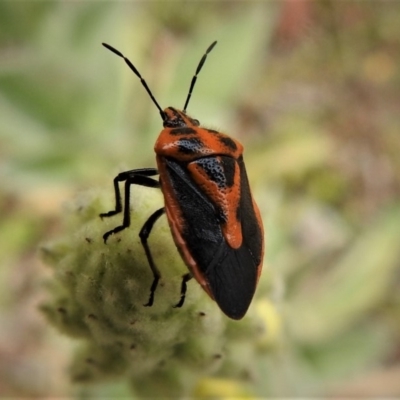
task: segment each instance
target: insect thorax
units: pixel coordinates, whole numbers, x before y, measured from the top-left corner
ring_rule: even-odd
[[[192,161],[196,159],[216,155],[222,155],[231,157],[237,159],[242,155],[243,149],[242,145],[236,140],[223,133],[200,126],[199,121],[190,117],[183,111],[177,110],[171,107],[169,107],[164,110],[165,115],[164,128],[161,132],[155,144],[154,150],[159,157],[169,157],[179,161]]]

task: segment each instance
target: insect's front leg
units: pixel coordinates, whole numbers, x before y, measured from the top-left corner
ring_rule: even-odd
[[[130,186],[134,184],[147,187],[160,188],[160,184],[159,181],[149,177],[159,174],[156,168],[145,168],[141,169],[137,169],[123,172],[117,175],[114,179],[115,205],[115,209],[108,212],[100,214],[100,218],[110,217],[124,211],[123,224],[105,233],[103,237],[105,243],[110,235],[114,234],[130,226]],[[122,206],[122,201],[119,186],[119,182],[122,182],[125,181],[124,196],[124,206]]]

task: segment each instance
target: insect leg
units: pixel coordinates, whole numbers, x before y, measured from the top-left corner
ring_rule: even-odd
[[[116,202],[115,210],[109,212],[104,214],[100,214],[101,217],[109,217],[122,211],[122,204],[118,182],[125,181],[125,187],[124,192],[125,194],[123,224],[107,232],[102,236],[105,244],[110,235],[117,233],[130,226],[130,209],[129,205],[130,199],[130,186],[134,184],[148,187],[157,188],[161,187],[159,181],[142,174],[137,174],[136,170],[132,170],[120,174],[114,179],[114,183]],[[154,175],[157,173],[155,169],[148,169],[145,173]]]
[[[132,176],[136,175],[149,176],[153,176],[158,174],[157,169],[153,168],[143,168],[139,169],[136,169],[123,172],[119,174],[115,177],[113,181],[115,196],[115,209],[110,211],[106,213],[101,213],[99,216],[102,218],[106,217],[110,217],[119,213],[122,211],[122,204],[119,186],[119,182],[125,181]]]
[[[181,288],[181,296],[180,301],[173,307],[176,308],[180,308],[184,304],[186,292],[187,290],[187,285],[186,283],[193,277],[191,273],[186,273],[188,274],[183,275],[182,279]]]
[[[154,279],[150,289],[150,295],[148,303],[145,304],[145,306],[152,306],[154,299],[154,294],[158,284],[161,275],[158,269],[155,264],[147,241],[155,222],[156,222],[159,217],[164,214],[166,208],[161,208],[153,213],[148,219],[143,226],[139,234],[140,239],[148,260],[149,265],[152,271]]]

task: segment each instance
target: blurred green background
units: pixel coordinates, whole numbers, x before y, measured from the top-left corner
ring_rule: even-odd
[[[39,244],[59,236],[63,204],[71,200],[78,191],[97,186],[111,191],[111,180],[120,170],[156,166],[152,147],[161,128],[159,115],[140,83],[123,62],[99,45],[104,41],[125,52],[146,79],[161,106],[183,107],[192,74],[203,52],[214,39],[219,41],[201,73],[187,112],[206,126],[229,133],[244,144],[247,169],[266,227],[267,250],[264,274],[271,274],[278,283],[270,296],[283,318],[283,335],[268,361],[264,396],[364,395],[400,395],[400,73],[400,2],[292,1],[272,2],[166,2],[0,2],[0,308],[0,396],[66,396],[77,398],[65,372],[72,344],[50,327],[36,308],[46,295],[42,284],[49,272],[36,254]],[[117,397],[117,389],[109,388],[108,397]]]

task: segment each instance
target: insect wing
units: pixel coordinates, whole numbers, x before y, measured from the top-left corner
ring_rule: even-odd
[[[241,246],[237,248],[230,247],[223,234],[221,210],[201,189],[193,180],[185,164],[164,157],[159,166],[167,214],[176,245],[189,268],[195,277],[204,288],[215,300],[223,312],[232,319],[241,319],[248,309],[254,294],[261,267],[263,252],[263,233],[258,211],[252,199],[244,164],[241,158],[237,160],[240,176],[240,199],[238,208],[236,212],[241,225],[243,237]]]

